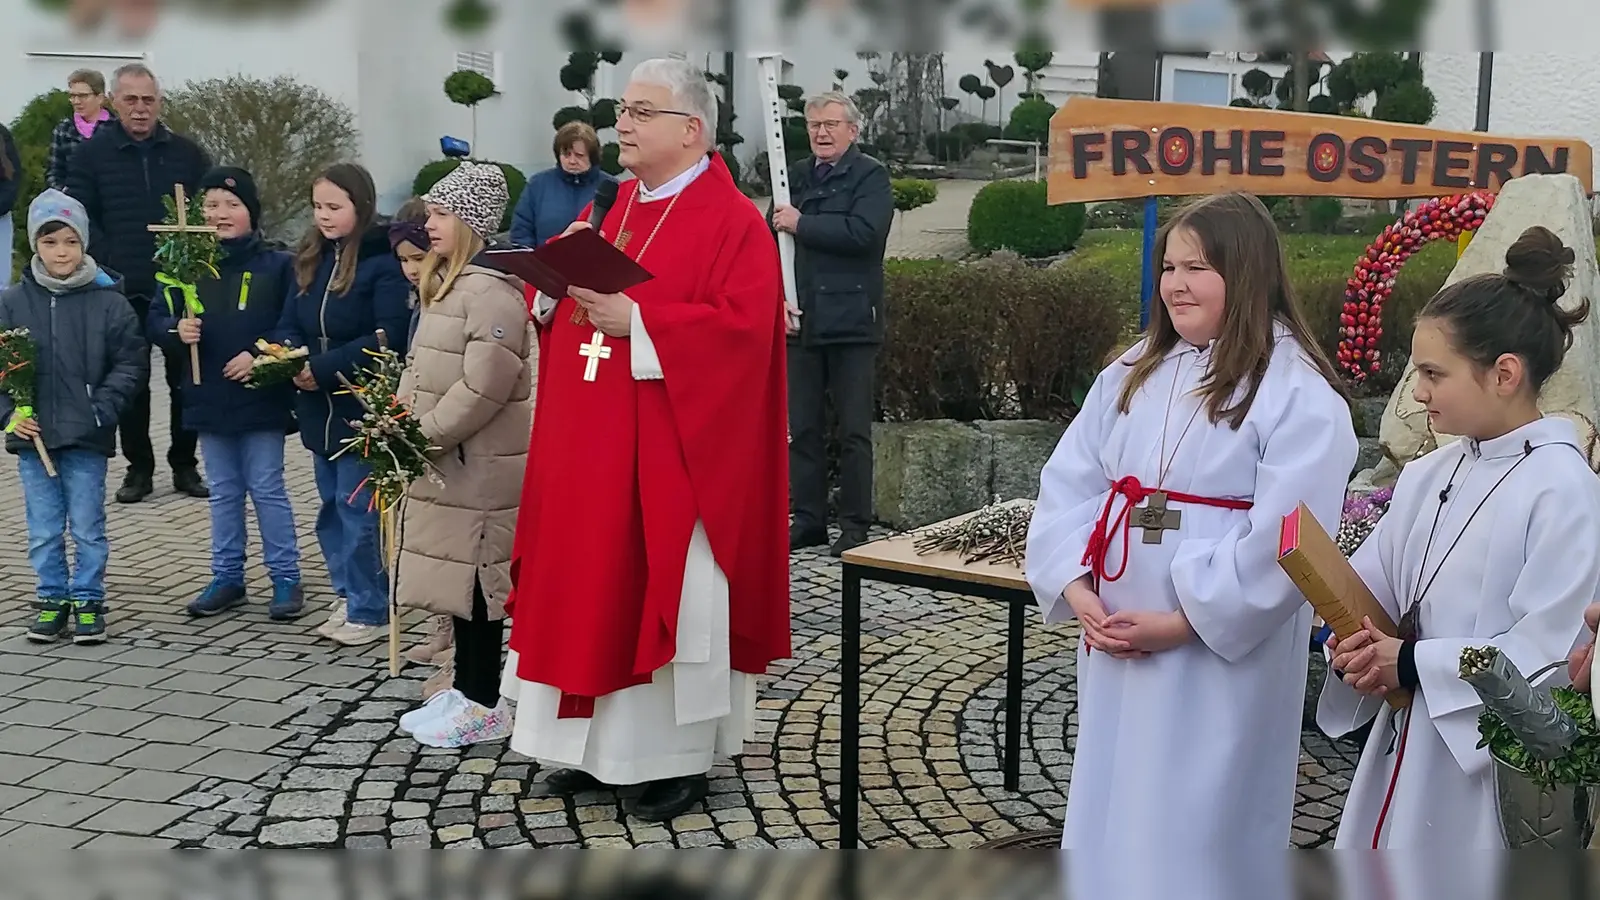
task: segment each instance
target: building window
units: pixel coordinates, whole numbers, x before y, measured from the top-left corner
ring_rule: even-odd
[[[1225,106],[1232,100],[1229,74],[1218,72],[1209,72],[1180,69],[1174,69],[1172,83],[1173,91],[1172,102],[1190,104]]]
[[[457,71],[464,70],[477,72],[488,78],[496,84],[497,93],[501,88],[500,70],[501,66],[501,56],[500,52],[475,51],[462,51],[455,54],[454,66]]]

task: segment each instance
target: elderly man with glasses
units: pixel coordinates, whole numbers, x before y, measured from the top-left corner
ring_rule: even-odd
[[[790,549],[827,544],[828,517],[825,396],[831,399],[837,420],[840,451],[839,536],[830,548],[834,557],[865,542],[873,517],[873,456],[871,428],[875,413],[875,367],[877,351],[884,338],[883,259],[895,207],[887,168],[859,149],[860,113],[852,100],[840,92],[827,92],[808,100],[805,113],[812,155],[792,167],[789,178],[794,205],[777,206],[769,216],[774,229],[795,235],[796,275],[800,313],[798,330],[791,328],[788,362],[788,397],[792,440],[789,448],[794,517],[790,530]]]

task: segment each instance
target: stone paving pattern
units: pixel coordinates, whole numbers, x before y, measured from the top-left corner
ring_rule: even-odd
[[[706,806],[664,825],[640,822],[622,809],[637,790],[554,799],[538,796],[539,768],[499,743],[452,752],[424,748],[395,730],[431,669],[408,667],[398,680],[387,677],[385,647],[339,648],[314,634],[331,594],[312,530],[315,491],[307,452],[291,437],[287,478],[298,518],[310,615],[294,624],[270,623],[263,610],[269,589],[252,528],[251,606],[237,614],[191,621],[181,608],[210,579],[207,503],[171,494],[168,471],[157,470],[157,495],[133,507],[109,503],[111,640],[102,646],[32,645],[23,638],[35,581],[26,560],[23,502],[13,462],[0,466],[0,623],[0,847],[660,847],[837,847],[839,565],[814,551],[793,559],[794,655],[765,680],[759,706],[759,736],[744,755],[715,769]],[[1005,619],[999,604],[916,589],[870,584],[864,589],[862,835],[867,846],[964,847],[1030,830],[1058,828],[1071,766],[1067,743],[1074,732],[1073,629],[1029,625],[1021,792],[1004,791],[999,766]],[[1308,847],[1329,843],[1358,748],[1306,733],[1294,843]],[[960,184],[897,227],[897,239],[934,255],[965,208]],[[157,376],[155,435],[165,436],[166,387]],[[423,631],[421,616],[411,615],[408,642]],[[124,465],[116,460],[107,487],[119,485]]]

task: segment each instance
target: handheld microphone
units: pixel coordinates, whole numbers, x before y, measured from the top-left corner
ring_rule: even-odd
[[[606,215],[616,200],[618,192],[618,185],[616,181],[609,179],[603,179],[599,185],[593,200],[588,222],[595,231],[599,231]]]

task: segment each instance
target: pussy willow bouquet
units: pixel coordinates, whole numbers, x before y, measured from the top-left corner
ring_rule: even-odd
[[[1021,565],[1024,557],[1028,530],[1034,508],[1031,502],[1009,503],[996,502],[957,522],[932,526],[920,532],[914,540],[915,552],[923,555],[936,552],[953,552],[959,554],[963,562],[988,562],[1000,565]]]
[[[1339,549],[1347,557],[1352,556],[1371,532],[1383,514],[1387,512],[1393,495],[1393,487],[1386,486],[1366,493],[1352,495],[1345,501],[1336,540]]]
[[[369,509],[385,513],[396,505],[411,482],[426,475],[437,480],[440,472],[427,455],[440,449],[429,443],[417,419],[397,396],[404,363],[393,350],[364,350],[372,361],[360,370],[353,381],[340,374],[339,379],[346,388],[338,393],[355,396],[364,409],[363,417],[350,422],[356,434],[346,439],[332,459],[351,452],[363,459],[369,473],[356,490],[369,489],[372,497]]]
[[[9,396],[13,404],[13,413],[3,429],[6,434],[14,433],[18,424],[23,420],[35,418],[37,346],[26,327],[0,331],[0,392]],[[56,472],[41,435],[36,434],[31,440],[50,478],[55,477]]]
[[[289,382],[306,366],[310,348],[304,347],[291,348],[259,338],[254,345],[256,352],[246,386],[259,389]]]

